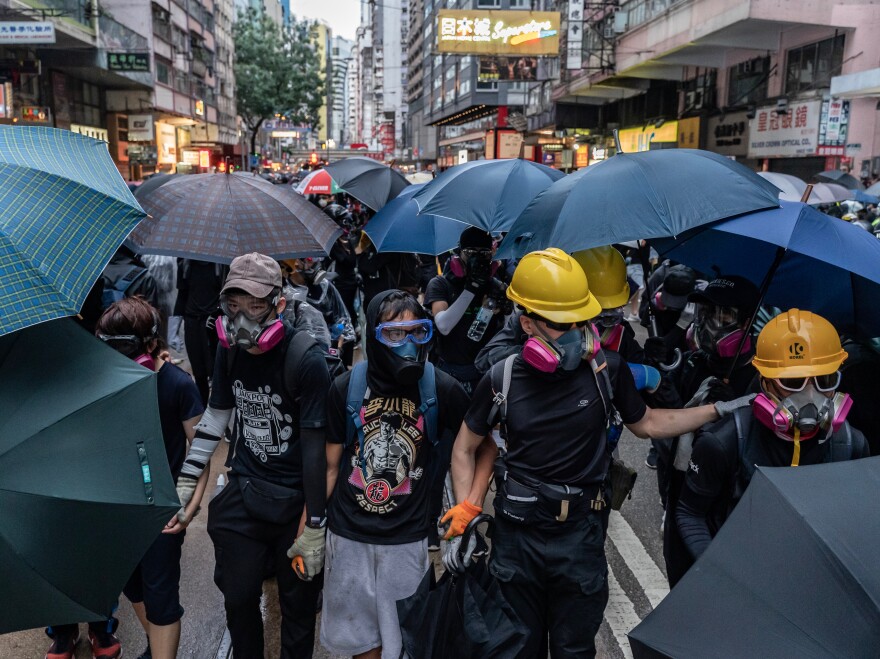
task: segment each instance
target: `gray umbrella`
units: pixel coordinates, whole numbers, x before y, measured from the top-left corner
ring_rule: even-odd
[[[238,255],[256,251],[278,259],[325,256],[342,231],[331,219],[288,186],[276,186],[249,173],[192,175],[175,177],[143,198],[141,202],[151,217],[141,222],[126,243],[137,253],[176,256],[229,264]]]
[[[833,182],[843,186],[851,190],[864,190],[864,185],[855,177],[848,173],[841,170],[826,170],[815,175],[815,178]]]
[[[351,157],[327,165],[324,169],[337,184],[340,188],[376,212],[392,199],[396,198],[410,183],[398,172],[380,162],[364,157]]]

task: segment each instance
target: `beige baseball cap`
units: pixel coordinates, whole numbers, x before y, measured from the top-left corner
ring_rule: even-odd
[[[232,289],[240,289],[258,298],[265,298],[271,295],[273,290],[282,288],[282,276],[280,267],[276,261],[268,256],[255,252],[236,257],[231,263],[229,272],[221,293],[225,293]]]

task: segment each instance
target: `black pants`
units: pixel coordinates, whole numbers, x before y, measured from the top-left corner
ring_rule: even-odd
[[[674,468],[673,464],[668,464],[666,469],[668,488],[668,494],[666,502],[666,513],[663,532],[663,552],[670,588],[674,587],[695,562],[691,554],[680,535],[676,520],[676,512],[680,494],[684,485],[685,473]]]
[[[205,327],[209,316],[192,316],[186,315],[184,319],[184,341],[193,376],[199,391],[203,404],[208,405],[209,389],[212,376],[218,341],[216,334],[212,328]]]
[[[260,609],[260,601],[267,563],[273,564],[278,586],[281,615],[281,659],[307,659],[312,657],[314,645],[317,601],[323,579],[306,582],[296,577],[286,553],[296,536],[301,510],[289,524],[278,525],[254,519],[245,509],[237,478],[232,477],[221,493],[211,501],[209,508],[208,531],[214,543],[216,564],[213,580],[223,594],[234,659],[264,659],[263,625]]]
[[[524,650],[519,656],[525,659],[546,658],[548,637],[550,654],[553,659],[591,658],[596,656],[595,636],[601,625],[608,598],[607,563],[605,558],[601,514],[589,514],[555,527],[542,525],[528,526],[516,524],[496,516],[490,571],[499,580],[503,594],[529,631]]]

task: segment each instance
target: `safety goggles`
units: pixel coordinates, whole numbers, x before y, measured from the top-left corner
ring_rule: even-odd
[[[422,320],[390,322],[381,323],[376,328],[376,340],[389,347],[399,347],[410,341],[417,345],[427,344],[433,336],[433,322],[427,318]]]
[[[256,322],[264,322],[271,314],[274,310],[275,306],[271,300],[264,298],[259,298],[249,295],[220,295],[220,305],[221,309],[226,316],[231,319],[241,313],[250,320]]]
[[[603,310],[594,320],[595,323],[603,327],[609,328],[618,325],[623,322],[624,316],[624,311],[622,306],[617,308]]]
[[[696,319],[698,323],[706,325],[711,328],[716,329],[724,328],[738,323],[739,317],[739,312],[737,308],[712,305],[706,305],[698,304],[696,310]]]
[[[492,259],[493,254],[491,249],[481,248],[463,248],[461,251],[461,257],[466,260],[469,260],[475,258],[488,261]]]
[[[812,381],[816,390],[825,393],[837,390],[841,380],[841,373],[838,371],[828,374],[810,377],[788,378],[778,378],[774,380],[781,388],[789,392],[800,392],[805,389],[809,381]]]
[[[130,357],[140,353],[144,352],[144,340],[134,335],[110,335],[98,334],[97,338],[106,343],[116,351],[126,356]]]
[[[589,324],[589,320],[585,320],[572,323],[562,323],[550,321],[542,317],[531,314],[526,314],[531,318],[544,324],[549,329],[562,332],[566,332],[572,329],[572,325],[578,328],[584,328]]]

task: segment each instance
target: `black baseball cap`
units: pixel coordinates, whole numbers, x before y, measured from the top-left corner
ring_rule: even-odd
[[[694,303],[736,308],[741,312],[752,312],[758,304],[760,296],[758,287],[749,280],[743,277],[734,275],[720,275],[708,283],[705,289],[695,291],[688,295],[687,300]]]
[[[687,303],[689,294],[694,291],[696,280],[695,272],[691,268],[681,265],[677,265],[669,268],[664,278],[660,294],[661,301],[664,307],[668,309],[684,309]]]
[[[482,228],[471,226],[464,230],[460,236],[459,247],[462,249],[472,248],[470,249],[491,249],[493,244],[492,236]]]

